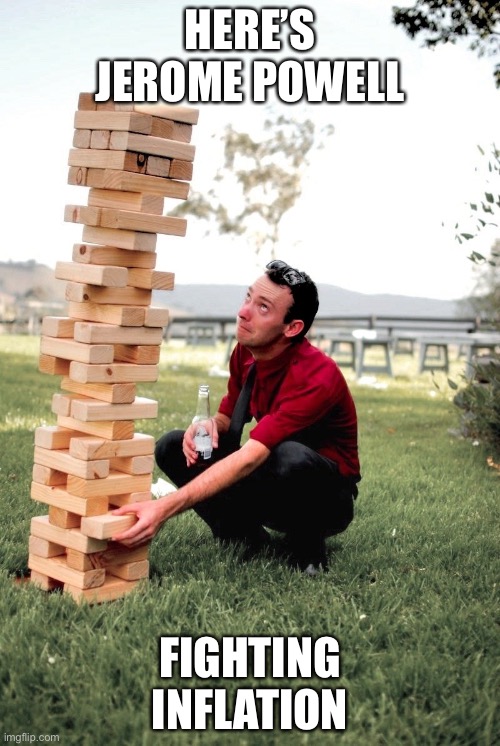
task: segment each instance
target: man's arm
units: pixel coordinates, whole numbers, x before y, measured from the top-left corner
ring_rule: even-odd
[[[188,483],[176,491],[160,499],[127,505],[113,511],[113,515],[124,515],[133,512],[139,520],[130,528],[112,538],[132,547],[145,543],[153,537],[164,522],[178,514],[211,497],[249,475],[269,457],[270,450],[260,442],[249,439],[239,450],[216,462]]]

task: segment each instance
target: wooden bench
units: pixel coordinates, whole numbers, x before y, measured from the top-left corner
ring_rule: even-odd
[[[480,355],[486,354],[491,357],[500,352],[500,333],[490,332],[488,333],[475,333],[468,335],[466,340],[461,342],[459,350],[465,357],[465,374],[467,378],[473,377],[475,372],[475,366],[476,360],[480,359]]]
[[[449,358],[448,345],[452,342],[448,338],[428,338],[420,338],[419,343],[419,353],[418,372],[421,373],[427,370],[442,370],[449,373]]]
[[[413,356],[415,351],[415,347],[418,337],[418,335],[414,332],[399,331],[392,334],[393,348],[393,355],[408,355]]]
[[[420,337],[419,342],[419,361],[418,370],[420,374],[425,370],[442,370],[449,373],[449,361],[450,357],[449,350],[450,346],[457,346],[461,354],[465,356],[465,375],[470,378],[473,374],[473,359],[480,351],[492,354],[500,350],[500,334],[491,332],[457,335]]]
[[[354,370],[356,366],[356,341],[352,334],[353,333],[340,332],[339,333],[328,336],[329,346],[328,354],[335,359],[338,365],[351,368]]]
[[[361,336],[356,338],[356,365],[355,369],[357,378],[361,377],[365,373],[384,373],[392,377],[393,373],[391,356],[392,350],[392,339],[388,336],[384,337],[378,335],[373,337]],[[378,348],[382,350],[383,356],[382,362],[367,361],[367,352],[374,348]]]
[[[388,335],[381,335],[372,330],[363,330],[354,330],[350,333],[346,331],[324,335],[323,339],[329,340],[329,348],[328,353],[340,366],[353,368],[357,377],[361,377],[364,373],[372,372],[393,375],[391,355],[392,341]],[[380,348],[383,353],[383,360],[379,362],[367,361],[367,352],[373,348]]]
[[[208,323],[197,323],[195,324],[191,324],[187,327],[186,340],[186,344],[195,346],[202,345],[210,345],[214,346],[216,343],[216,332],[215,325]]]

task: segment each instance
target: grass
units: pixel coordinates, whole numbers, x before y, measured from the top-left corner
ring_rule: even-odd
[[[25,575],[30,517],[48,512],[29,498],[34,427],[56,421],[50,410],[51,395],[59,390],[58,379],[37,372],[38,338],[0,336],[0,500],[4,541],[0,545],[0,720],[3,734],[54,734],[65,744],[249,744],[253,745],[342,743],[347,746],[430,745],[493,746],[500,728],[497,709],[499,673],[498,596],[498,478],[487,464],[488,450],[448,434],[459,417],[449,398],[444,373],[417,375],[413,358],[396,358],[395,377],[362,384],[346,369],[358,407],[363,475],[355,520],[346,533],[329,541],[331,572],[317,579],[304,578],[269,553],[246,563],[238,550],[219,547],[196,515],[185,514],[168,523],[151,544],[151,579],[143,588],[118,601],[97,606],[78,605],[63,594],[42,592],[31,584],[13,582],[14,576]],[[238,687],[346,688],[348,694],[346,730],[152,731],[150,699],[153,687],[225,687],[230,701]],[[340,679],[195,679],[161,679],[159,671],[159,638],[164,635],[225,637],[234,635],[335,637],[340,644]],[[140,394],[158,399],[160,414],[155,421],[137,422],[136,429],[155,435],[190,422],[198,384],[208,379],[214,406],[226,387],[223,377],[207,377],[208,368],[223,362],[223,347],[190,349],[173,342],[163,348],[159,383],[140,386]],[[452,375],[459,375],[460,364],[455,361]]]

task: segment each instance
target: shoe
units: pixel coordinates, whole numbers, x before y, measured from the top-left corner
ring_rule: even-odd
[[[315,577],[319,575],[327,569],[322,567],[324,566],[321,564],[317,566],[311,563],[302,571],[302,575],[310,577]]]
[[[312,577],[328,570],[328,564],[325,539],[321,537],[314,537],[294,536],[289,538],[292,565],[296,566],[305,575]]]

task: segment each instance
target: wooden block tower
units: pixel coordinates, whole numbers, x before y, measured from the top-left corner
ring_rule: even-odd
[[[32,518],[28,562],[32,581],[47,590],[60,587],[77,599],[94,603],[121,598],[149,575],[148,545],[133,550],[110,540],[117,532],[133,524],[136,516],[112,516],[112,508],[151,498],[151,485],[154,462],[154,437],[136,432],[134,420],[157,417],[157,402],[136,395],[136,383],[156,381],[164,326],[168,323],[168,309],[151,307],[153,289],[173,289],[174,274],[155,270],[157,233],[181,237],[186,233],[186,219],[163,215],[165,197],[184,201],[188,196],[195,149],[190,143],[193,125],[198,122],[198,110],[185,106],[95,103],[92,94],[82,93],[75,116],[74,148],[70,151],[68,184],[89,187],[87,206],[67,205],[64,220],[83,224],[82,242],[74,245],[72,261],[56,263],[55,277],[65,281],[68,316],[43,318],[39,365],[40,371],[61,377],[60,392],[54,394],[52,408],[58,424],[36,428],[31,498],[48,506],[48,514]]]

